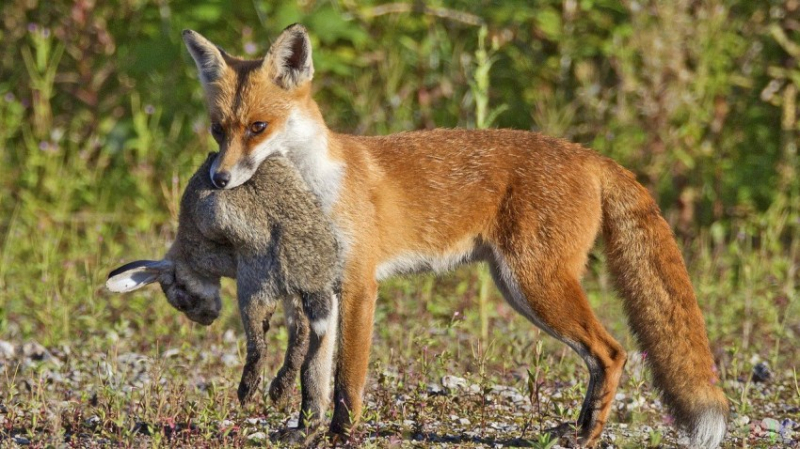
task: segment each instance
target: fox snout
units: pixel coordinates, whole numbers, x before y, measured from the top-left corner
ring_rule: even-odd
[[[226,144],[221,146],[208,171],[208,175],[213,186],[218,189],[231,189],[240,186],[249,180],[253,175],[260,164],[261,159],[254,156],[252,152],[237,144]]]
[[[212,183],[215,187],[219,189],[223,189],[230,183],[231,177],[230,172],[222,170],[211,174],[211,179]]]
[[[209,175],[211,182],[216,189],[230,189],[236,187],[246,181],[253,173],[244,173],[248,170],[243,170],[242,164],[246,168],[250,168],[249,158],[245,157],[238,157],[238,153],[227,147],[226,151],[222,151],[216,156],[209,170]]]
[[[211,163],[209,170],[209,177],[212,184],[216,189],[224,189],[230,184],[232,177],[230,171],[220,166],[220,159],[219,161],[220,153],[218,152],[210,152],[207,158]]]

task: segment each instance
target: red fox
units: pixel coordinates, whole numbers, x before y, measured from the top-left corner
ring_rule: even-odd
[[[306,29],[298,24],[285,29],[262,60],[243,60],[229,55],[195,32],[186,29],[182,36],[197,66],[210,113],[211,131],[221,151],[209,170],[216,187],[229,190],[248,180],[262,161],[271,154],[283,154],[294,163],[333,221],[343,260],[342,297],[340,303],[340,335],[334,387],[335,409],[329,431],[345,436],[360,418],[371,342],[378,281],[398,273],[425,270],[442,271],[466,262],[487,261],[499,290],[517,312],[576,351],[585,362],[591,378],[577,423],[580,444],[591,447],[597,443],[609,414],[627,354],[595,317],[579,282],[597,235],[602,232],[609,265],[616,280],[633,331],[645,352],[656,384],[679,424],[690,431],[693,447],[715,448],[724,436],[728,404],[719,387],[703,319],[685,265],[672,233],[652,198],[630,173],[611,160],[578,145],[532,132],[505,130],[431,130],[376,137],[347,136],[329,130],[312,95],[312,49]]]

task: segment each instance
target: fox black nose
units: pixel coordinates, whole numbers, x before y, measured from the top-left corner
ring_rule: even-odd
[[[212,177],[212,181],[214,185],[218,188],[223,188],[228,185],[231,179],[231,174],[226,171],[222,171],[215,173]]]

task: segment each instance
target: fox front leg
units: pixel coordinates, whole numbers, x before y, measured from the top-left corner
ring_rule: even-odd
[[[326,303],[329,307],[329,316],[323,321],[318,320],[311,335],[309,346],[301,372],[302,396],[301,416],[298,422],[301,428],[313,429],[318,426],[321,418],[324,414],[329,402],[332,377],[334,352],[337,339],[338,319],[338,296],[331,290],[306,295],[318,303]]]

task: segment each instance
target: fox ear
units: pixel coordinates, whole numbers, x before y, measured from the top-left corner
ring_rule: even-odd
[[[204,87],[221,77],[225,68],[227,65],[225,61],[227,55],[218,47],[196,32],[188,29],[182,31],[182,36],[185,44],[188,50],[195,62],[199,73],[200,79]]]
[[[291,90],[312,79],[314,72],[311,43],[306,28],[298,23],[286,28],[272,45],[263,63],[263,67],[278,85],[287,90]]]

